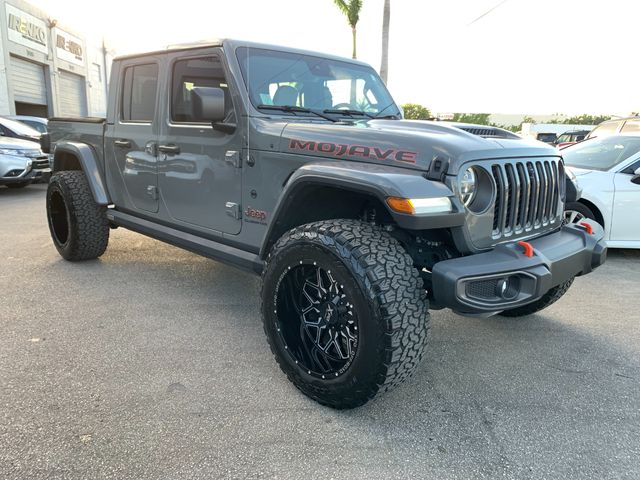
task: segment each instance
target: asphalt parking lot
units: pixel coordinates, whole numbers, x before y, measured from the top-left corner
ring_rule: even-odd
[[[109,248],[102,259],[75,265],[61,260],[50,241],[44,213],[44,184],[21,190],[0,189],[0,478],[171,478],[251,478],[308,479],[395,478],[640,479],[640,251],[614,251],[603,268],[577,281],[563,300],[540,314],[520,319],[467,319],[446,311],[434,312],[430,351],[415,377],[400,388],[357,410],[337,412],[320,406],[298,393],[276,366],[263,335],[259,313],[258,278],[122,229],[112,231]]]

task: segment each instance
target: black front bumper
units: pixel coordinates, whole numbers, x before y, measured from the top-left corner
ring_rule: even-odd
[[[592,231],[588,232],[589,227],[566,225],[556,232],[527,242],[533,249],[533,256],[525,256],[525,247],[515,242],[498,245],[490,252],[443,261],[436,264],[432,272],[433,295],[436,305],[450,308],[462,314],[478,315],[495,313],[530,303],[540,298],[552,288],[576,276],[587,274],[605,262],[607,250],[603,229],[597,223],[589,221]]]

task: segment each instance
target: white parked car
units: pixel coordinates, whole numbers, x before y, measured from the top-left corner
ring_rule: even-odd
[[[577,178],[577,183],[583,192],[580,201],[566,204],[566,221],[574,223],[578,223],[586,217],[594,220],[603,225],[608,246],[612,248],[640,248],[640,136],[613,135],[606,137],[595,137],[565,148],[562,152],[569,174],[573,173]]]

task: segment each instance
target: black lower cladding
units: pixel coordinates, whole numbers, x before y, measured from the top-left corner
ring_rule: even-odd
[[[500,244],[489,252],[442,261],[435,265],[432,272],[434,300],[439,306],[448,307],[462,313],[474,314],[499,311],[530,303],[540,298],[552,288],[577,276],[590,272],[605,262],[607,250],[603,230],[596,222],[589,221],[592,233],[583,225],[566,225],[554,233],[528,241],[535,251],[532,257],[524,255],[524,249],[516,242]]]
[[[330,376],[337,376],[347,370],[354,357],[358,342],[358,322],[356,313],[341,285],[336,280],[330,271],[317,266],[315,262],[297,265],[287,271],[278,287],[278,322],[277,329],[281,336],[285,347],[296,363],[313,375],[321,377]]]

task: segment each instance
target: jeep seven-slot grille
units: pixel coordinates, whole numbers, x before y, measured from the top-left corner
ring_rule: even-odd
[[[562,167],[557,160],[540,160],[497,164],[493,165],[491,169],[496,186],[496,198],[492,233],[494,238],[517,234],[523,231],[535,230],[555,222],[559,219],[559,204],[564,186],[564,175]]]

